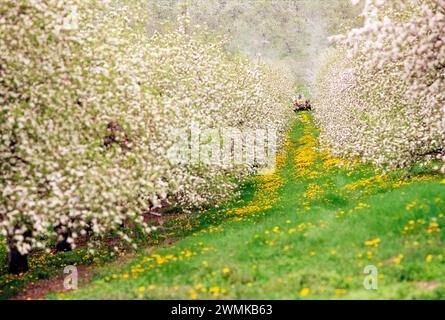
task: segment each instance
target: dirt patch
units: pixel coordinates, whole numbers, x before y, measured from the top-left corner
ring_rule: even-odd
[[[64,288],[64,279],[69,274],[62,274],[57,276],[50,279],[42,280],[32,283],[28,285],[23,293],[10,299],[13,300],[40,299],[44,298],[47,294],[52,292],[57,293],[67,292],[68,290]],[[94,272],[94,266],[92,265],[88,266],[82,265],[77,266],[78,278],[78,286],[80,287],[85,284],[90,282],[93,276]]]
[[[420,281],[422,282],[417,282],[416,284],[418,288],[430,291],[431,290],[435,289],[436,287],[440,285],[440,282],[436,281]]]

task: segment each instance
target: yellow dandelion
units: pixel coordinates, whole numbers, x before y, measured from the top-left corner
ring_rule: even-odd
[[[398,256],[393,259],[393,263],[399,265],[404,258],[404,254],[399,254]]]
[[[336,297],[340,297],[346,293],[348,291],[345,289],[335,289],[335,295]]]
[[[192,289],[191,291],[190,289],[190,298],[191,300],[195,300],[197,299],[197,295],[196,291]]]
[[[299,293],[301,297],[304,297],[310,294],[310,288],[303,288],[299,291],[301,292]]]

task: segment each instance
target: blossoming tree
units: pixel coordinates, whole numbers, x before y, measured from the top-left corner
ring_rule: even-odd
[[[65,247],[72,247],[80,237],[87,238],[90,244],[113,231],[130,244],[135,231],[151,232],[143,213],[164,201],[186,208],[197,208],[220,201],[234,194],[237,186],[234,182],[252,172],[253,166],[181,165],[172,162],[167,151],[175,143],[172,132],[185,124],[193,123],[219,128],[229,127],[246,128],[270,127],[283,134],[290,111],[288,107],[292,84],[287,78],[264,67],[227,53],[223,40],[212,40],[203,30],[190,28],[187,14],[181,16],[174,29],[149,36],[144,32],[144,13],[136,10],[124,1],[112,2],[57,0],[46,1],[34,0],[17,1],[7,0],[0,3],[0,231],[8,240],[10,273],[19,273],[27,270],[26,256],[35,248],[47,249],[53,241],[63,242]]]
[[[445,113],[445,0],[419,0],[415,1],[403,0],[367,0],[363,11],[364,21],[363,27],[351,30],[348,34],[333,37],[337,47],[327,54],[326,62],[319,75],[318,82],[318,100],[316,110],[316,117],[322,130],[321,138],[323,142],[331,146],[335,153],[350,157],[359,157],[385,167],[409,167],[416,163],[438,159],[445,160]]]

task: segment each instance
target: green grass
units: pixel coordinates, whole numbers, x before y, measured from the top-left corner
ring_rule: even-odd
[[[49,298],[94,299],[327,299],[445,299],[445,250],[443,245],[445,205],[442,200],[445,188],[441,177],[428,174],[405,178],[402,172],[394,172],[379,178],[371,166],[341,167],[329,166],[325,155],[317,152],[317,158],[306,168],[311,172],[319,172],[314,179],[298,176],[294,161],[295,150],[305,145],[302,136],[316,136],[317,132],[310,123],[297,121],[292,131],[284,165],[276,175],[284,184],[269,195],[276,200],[270,208],[239,215],[227,214],[229,207],[200,216],[207,222],[199,226],[196,232],[173,245],[144,251],[131,263],[103,270],[90,285],[75,292],[49,296]],[[363,285],[365,277],[364,268],[369,265],[378,266],[378,290],[366,290]],[[255,179],[254,188],[245,193],[245,199],[235,203],[234,208],[241,208],[259,201],[255,198],[266,185]],[[319,186],[319,192],[307,194],[308,187],[312,188]]]

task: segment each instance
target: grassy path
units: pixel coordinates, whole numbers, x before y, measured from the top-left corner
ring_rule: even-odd
[[[370,166],[346,164],[324,152],[315,150],[317,133],[308,114],[302,114],[291,133],[283,153],[277,157],[278,170],[274,175],[256,177],[241,200],[210,215],[201,214],[201,229],[173,245],[158,248],[142,253],[130,264],[104,271],[88,286],[73,293],[53,295],[49,298],[110,299],[255,299],[422,298],[445,298],[445,249],[443,245],[445,220],[444,185],[442,179],[433,175],[419,175],[403,179],[401,174],[376,175]],[[364,267],[372,264],[378,268],[378,290],[365,290],[363,284],[365,278]]]

